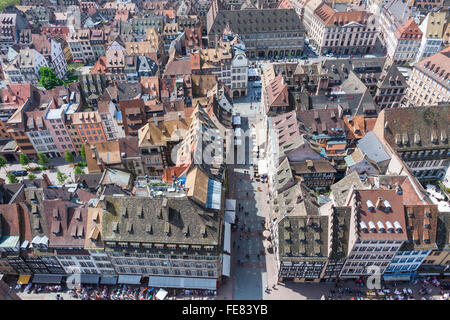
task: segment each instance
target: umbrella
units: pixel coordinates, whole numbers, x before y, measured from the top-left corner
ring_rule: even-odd
[[[263,246],[266,248],[272,248],[272,245],[270,241],[266,240],[263,242]]]
[[[271,236],[269,235],[271,235],[269,230],[264,230],[263,232],[263,236],[267,238]]]

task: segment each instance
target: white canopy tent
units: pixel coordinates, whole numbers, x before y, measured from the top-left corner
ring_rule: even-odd
[[[161,288],[155,296],[158,300],[163,300],[167,297],[168,293],[166,290],[162,289]]]

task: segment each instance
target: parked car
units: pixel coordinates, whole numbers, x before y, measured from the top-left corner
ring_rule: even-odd
[[[11,171],[10,173],[16,176],[27,176],[28,174],[29,173],[25,170],[17,170],[15,171]]]
[[[334,54],[333,53],[330,53],[326,54],[326,57],[334,57]]]
[[[299,58],[302,60],[307,60],[308,58],[309,57],[304,55]]]

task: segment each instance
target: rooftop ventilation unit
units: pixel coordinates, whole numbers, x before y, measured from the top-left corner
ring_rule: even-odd
[[[402,232],[402,228],[399,222],[397,221],[394,222],[395,231],[398,233]]]
[[[369,221],[369,228],[372,233],[376,232],[376,227],[373,221]]]
[[[384,232],[386,231],[384,225],[381,221],[378,221],[377,223],[378,229],[380,232]]]
[[[374,211],[375,208],[371,200],[367,200],[367,201],[366,203],[369,211]]]
[[[384,211],[386,212],[390,212],[392,209],[390,204],[389,201],[386,200],[382,203],[384,203],[384,208],[385,206]]]
[[[394,227],[390,221],[386,221],[386,225],[388,232],[392,233],[394,231]]]

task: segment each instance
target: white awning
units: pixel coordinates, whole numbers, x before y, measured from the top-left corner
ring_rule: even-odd
[[[241,125],[241,117],[239,116],[234,116],[233,119],[233,125]]]
[[[211,279],[207,278],[195,278],[175,277],[153,276],[149,276],[149,281],[148,286],[160,288],[173,288],[196,289],[202,289],[217,290],[217,282],[215,278]]]
[[[234,131],[234,136],[237,137],[241,137],[242,133],[242,129],[238,128],[237,127]]]
[[[267,161],[268,160],[263,159],[258,161],[258,171],[259,175],[266,175],[268,174]]]
[[[223,254],[222,269],[222,275],[229,277],[230,275],[231,263],[231,259],[230,255],[226,254]]]
[[[231,252],[231,227],[230,223],[226,222],[225,221],[225,226],[224,243],[224,252],[232,253]]]
[[[235,223],[235,219],[236,215],[235,211],[228,210],[226,211],[225,212],[225,221],[231,224],[234,224]]]
[[[140,284],[141,276],[129,275],[119,275],[118,282],[118,284]]]
[[[225,206],[225,210],[229,210],[234,211],[236,210],[236,199],[226,199]]]

